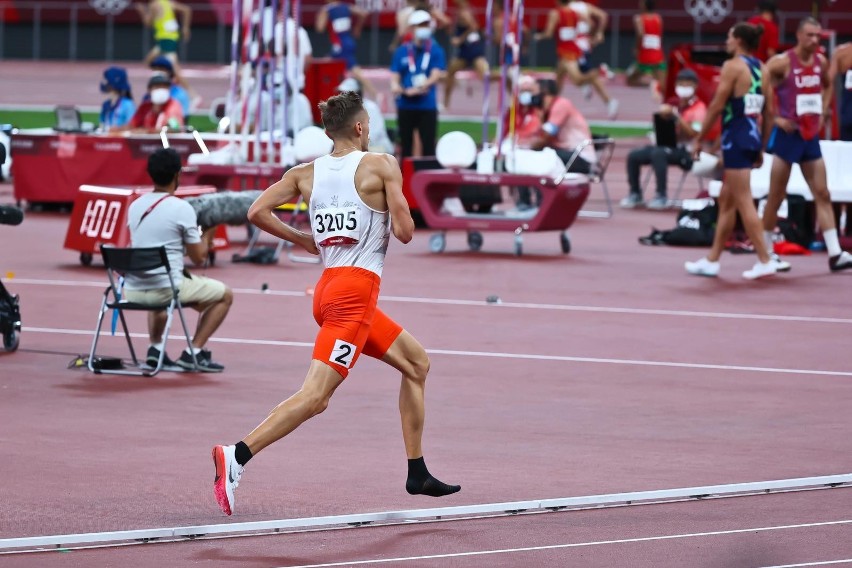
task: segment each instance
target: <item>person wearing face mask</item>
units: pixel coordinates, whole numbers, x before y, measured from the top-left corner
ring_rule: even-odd
[[[531,149],[539,150],[548,147],[553,148],[566,165],[574,152],[584,141],[592,138],[591,131],[585,118],[569,100],[559,95],[558,83],[552,79],[539,79],[533,88],[530,102],[532,106],[540,109],[542,123],[530,145]],[[586,174],[592,173],[597,162],[594,146],[590,144],[583,149],[571,165],[570,172]]]
[[[185,116],[188,116],[191,110],[190,94],[185,81],[180,77],[176,75],[174,67],[172,63],[167,57],[159,56],[152,61],[149,67],[154,74],[163,74],[170,78],[171,82],[170,91],[171,97],[180,103]],[[196,96],[196,101],[201,101]]]
[[[396,98],[399,132],[402,149],[402,157],[412,156],[414,130],[418,132],[422,146],[423,155],[432,157],[435,153],[438,113],[437,92],[436,85],[442,78],[446,69],[446,60],[444,51],[438,43],[432,40],[432,16],[423,10],[415,10],[409,18],[409,24],[413,29],[414,39],[399,46],[393,56],[391,66],[391,90]]]
[[[181,131],[184,126],[184,115],[180,104],[170,95],[171,81],[166,75],[155,75],[148,81],[148,99],[139,106],[130,122],[124,129],[152,133],[158,133],[164,126],[173,131]]]
[[[673,148],[664,146],[650,145],[632,150],[628,155],[627,169],[630,192],[621,202],[621,207],[629,209],[645,206],[640,185],[640,171],[642,166],[651,165],[656,175],[657,187],[655,197],[646,204],[649,209],[663,209],[668,206],[667,191],[667,170],[669,165],[676,165],[686,170],[692,167],[692,162],[690,145],[696,138],[707,113],[707,106],[696,94],[698,75],[692,69],[683,69],[677,74],[675,91],[677,96],[661,106],[658,112],[663,117],[674,121],[677,137],[677,146]],[[718,139],[719,129],[714,129],[704,141],[709,143]]]
[[[126,126],[132,118],[136,109],[129,84],[126,69],[119,67],[109,67],[104,72],[100,87],[101,92],[107,94],[107,99],[103,102],[100,115],[100,130],[106,132]]]
[[[534,94],[537,90],[537,85],[535,79],[529,75],[522,75],[519,79],[518,87],[519,91],[517,99],[514,103],[515,107],[514,119],[515,123],[513,135],[515,147],[522,149],[531,149],[537,139],[542,126],[540,109],[532,103],[537,100]],[[533,188],[520,185],[517,190],[516,208],[521,211],[530,209],[532,205]],[[511,116],[511,109],[508,109],[504,118],[504,124],[510,124]],[[510,139],[508,132],[506,139]]]

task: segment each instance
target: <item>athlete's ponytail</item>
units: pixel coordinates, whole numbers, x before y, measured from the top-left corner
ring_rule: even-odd
[[[760,39],[763,33],[763,26],[755,26],[742,22],[734,25],[731,32],[733,37],[741,41],[743,48],[750,52],[756,51],[760,43]]]

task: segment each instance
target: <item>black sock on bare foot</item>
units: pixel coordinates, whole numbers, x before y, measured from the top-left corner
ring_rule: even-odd
[[[424,495],[436,497],[440,497],[458,492],[462,488],[458,485],[449,485],[440,481],[432,476],[426,467],[423,457],[408,460],[408,476],[406,484],[406,489],[409,494],[414,495]]]
[[[235,459],[240,466],[245,466],[246,464],[253,456],[252,452],[244,442],[240,440],[235,446]]]

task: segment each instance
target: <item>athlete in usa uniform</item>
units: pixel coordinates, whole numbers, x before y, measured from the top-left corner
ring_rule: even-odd
[[[829,268],[833,272],[852,268],[852,255],[841,250],[828,187],[826,169],[820,148],[820,134],[830,107],[828,61],[818,50],[822,28],[818,21],[807,17],[798,25],[796,46],[788,51],[772,58],[766,65],[766,70],[778,101],[777,114],[774,118],[774,126],[766,150],[773,155],[769,194],[763,216],[764,240],[770,251],[779,207],[786,196],[786,190],[793,163],[798,164],[813,196],[819,226],[822,230],[829,257]],[[790,270],[790,264],[774,255],[773,260],[778,271]]]

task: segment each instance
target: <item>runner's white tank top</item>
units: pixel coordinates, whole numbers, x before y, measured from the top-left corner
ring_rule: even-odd
[[[351,266],[368,270],[381,276],[390,235],[390,216],[388,211],[376,211],[365,204],[355,188],[355,173],[366,152],[356,151],[341,157],[324,156],[314,160],[314,178],[309,210],[312,234],[325,267],[330,268]]]

